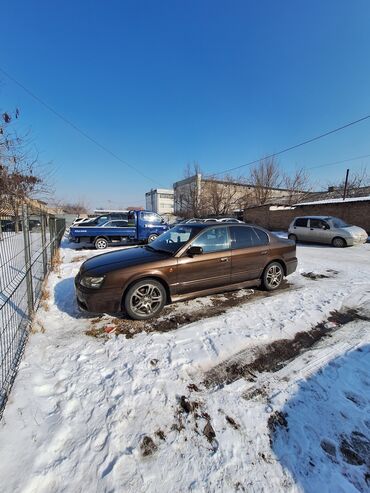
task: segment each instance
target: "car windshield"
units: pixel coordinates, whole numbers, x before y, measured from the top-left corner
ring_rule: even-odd
[[[199,228],[188,225],[178,225],[162,234],[155,240],[148,245],[151,249],[167,252],[171,254],[175,254],[176,252],[199,232]]]
[[[331,221],[334,227],[337,228],[342,228],[351,227],[346,222],[339,218],[334,217]]]

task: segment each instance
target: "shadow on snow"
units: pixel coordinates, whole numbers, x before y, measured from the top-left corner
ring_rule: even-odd
[[[306,493],[319,491],[342,492],[369,491],[370,477],[370,345],[365,345],[333,360],[311,377],[301,382],[298,391],[285,405],[281,412],[277,412],[270,416],[269,423],[272,448],[282,466],[289,471],[294,479]]]
[[[55,285],[54,290],[54,295],[55,303],[59,310],[67,314],[72,317],[77,319],[84,318],[93,318],[97,314],[87,313],[80,310],[77,304],[74,283],[74,277],[70,277],[61,280]]]

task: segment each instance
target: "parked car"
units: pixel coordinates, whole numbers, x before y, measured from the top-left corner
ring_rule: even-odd
[[[76,218],[73,222],[71,226],[75,226],[88,223],[93,221],[97,218],[93,217],[94,218],[88,217],[84,217],[86,218]]]
[[[283,278],[296,270],[297,263],[295,242],[279,238],[262,228],[248,225],[192,223],[176,226],[164,233],[149,245],[103,254],[87,260],[83,263],[75,280],[76,292],[78,305],[83,309],[92,312],[118,312],[125,311],[133,319],[146,319],[159,314],[165,304],[190,298],[245,287],[262,285],[266,290],[275,290],[281,285]]]
[[[111,220],[123,220],[128,221],[129,213],[129,211],[125,212],[117,213],[109,213],[100,215],[92,218],[88,218],[74,226],[90,227],[101,226]]]
[[[367,242],[368,235],[365,230],[357,226],[349,225],[341,219],[333,216],[304,216],[302,217],[296,217],[289,226],[288,234],[288,238],[295,241],[313,242],[320,243],[331,244],[335,247],[345,247]]]
[[[22,220],[18,220],[16,224],[16,221],[13,220],[1,220],[1,231],[4,232],[15,232],[17,229],[18,233],[23,231]],[[40,220],[36,219],[29,219],[28,222],[29,231],[32,232],[37,232],[41,230],[41,224]]]
[[[243,221],[240,220],[236,218],[221,218],[217,220],[222,223],[238,223],[243,224]]]
[[[72,242],[93,244],[96,249],[106,249],[110,244],[119,243],[127,243],[150,242],[154,240],[161,234],[169,228],[162,218],[158,214],[148,211],[139,211],[130,211],[126,217],[127,220],[118,219],[109,220],[102,224],[94,225],[82,225],[70,228],[69,235],[69,240]]]

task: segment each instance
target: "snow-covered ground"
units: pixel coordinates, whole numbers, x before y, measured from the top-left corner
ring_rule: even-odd
[[[260,293],[247,300],[241,295],[241,302],[220,315],[212,316],[214,306],[222,302],[222,295],[175,305],[168,312],[179,314],[202,309],[203,319],[167,332],[152,331],[138,332],[132,337],[103,332],[103,338],[86,335],[93,327],[111,327],[112,317],[93,318],[78,312],[74,297],[73,279],[82,261],[97,252],[89,250],[76,251],[63,242],[63,263],[59,271],[51,274],[48,280],[50,298],[38,311],[28,346],[0,426],[1,459],[0,478],[2,492],[135,492],[229,491],[276,492],[280,491],[331,492],[367,491],[370,486],[370,321],[370,244],[344,249],[321,246],[297,245],[298,271],[287,279],[291,286],[271,296]],[[264,370],[247,370],[261,350],[282,339],[291,340],[300,332],[307,331],[327,320],[335,310],[354,314],[353,309],[358,311],[341,324],[331,320],[323,326],[332,333],[292,357],[281,352],[281,361]],[[239,372],[241,377],[222,381],[223,374]]]

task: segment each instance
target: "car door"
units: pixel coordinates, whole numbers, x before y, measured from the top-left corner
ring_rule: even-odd
[[[310,241],[321,243],[331,243],[333,235],[329,225],[327,221],[321,219],[315,218],[310,218],[309,230],[310,232]]]
[[[231,271],[231,255],[229,229],[225,226],[218,226],[214,227],[209,227],[202,231],[189,245],[202,247],[204,253],[190,257],[185,253],[178,259],[178,294],[200,291],[214,288],[226,285],[230,283]]]
[[[259,278],[261,275],[268,259],[269,245],[269,239],[267,234],[260,229],[256,230],[252,227],[243,225],[237,226],[230,226],[231,240],[231,281],[233,284]]]
[[[294,223],[293,226],[291,233],[292,233],[296,236],[299,241],[313,241],[309,239],[308,218],[302,217],[301,218],[297,218]]]

